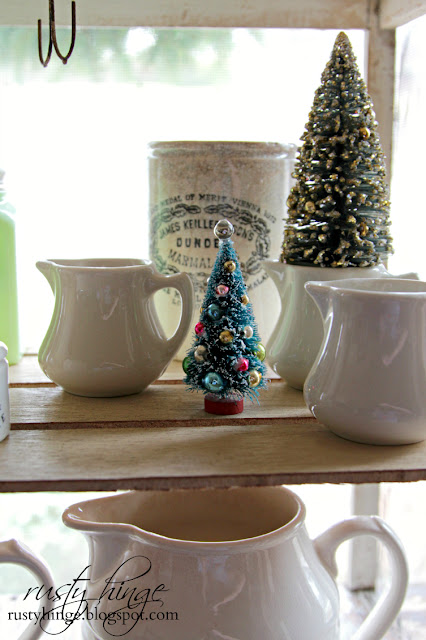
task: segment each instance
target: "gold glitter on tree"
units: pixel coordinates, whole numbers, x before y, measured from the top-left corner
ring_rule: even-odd
[[[341,32],[336,39],[330,60],[323,71],[320,87],[316,91],[313,104],[303,136],[293,176],[296,182],[287,201],[288,209],[281,260],[293,264],[327,267],[365,267],[375,265],[392,252],[392,241],[389,231],[389,206],[384,157],[379,138],[371,99],[359,72],[353,50],[346,34]]]

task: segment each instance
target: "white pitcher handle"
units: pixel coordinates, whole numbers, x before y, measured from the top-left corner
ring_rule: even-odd
[[[180,293],[182,301],[181,310],[181,315],[179,324],[173,336],[165,340],[168,358],[172,358],[183,342],[189,330],[192,321],[194,304],[194,289],[192,281],[189,275],[184,272],[170,275],[166,275],[154,272],[150,279],[150,293],[152,296],[155,292],[164,288],[174,288]]]
[[[408,582],[408,569],[406,557],[401,543],[391,528],[380,518],[376,516],[354,516],[331,527],[314,541],[314,546],[319,557],[325,567],[334,578],[337,576],[336,551],[341,543],[359,535],[368,535],[373,536],[383,542],[389,552],[391,567],[391,582],[388,589],[381,596],[354,636],[352,640],[379,640],[385,633],[399,612],[405,596]]]
[[[34,576],[40,586],[44,585],[44,594],[40,601],[38,612],[42,614],[50,610],[47,591],[53,584],[53,580],[49,570],[42,560],[37,556],[27,547],[16,540],[12,539],[0,543],[0,563],[10,563],[22,566],[30,571]],[[43,629],[37,621],[37,623],[31,622],[22,633],[17,640],[37,640],[44,632],[48,621],[44,621]]]

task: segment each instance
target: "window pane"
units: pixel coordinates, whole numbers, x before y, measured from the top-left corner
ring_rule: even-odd
[[[1,27],[0,31],[1,79],[0,165],[6,170],[6,184],[10,200],[17,209],[19,276],[23,346],[34,352],[38,350],[50,320],[53,301],[49,287],[34,266],[37,259],[91,257],[148,257],[146,144],[153,140],[199,139],[204,140],[261,140],[297,143],[304,127],[322,71],[331,53],[336,31],[276,29],[267,30],[226,29],[78,29],[75,51],[65,67],[54,55],[46,70],[38,62],[36,29]],[[350,31],[349,35],[363,70],[364,35],[363,31]],[[66,51],[70,40],[70,30],[61,29],[58,36],[61,50]]]
[[[391,187],[392,213],[395,253],[390,262],[391,268],[398,273],[408,269],[418,272],[422,279],[426,279],[426,253],[424,243],[426,235],[426,218],[421,186],[424,181],[423,173],[424,169],[423,152],[426,145],[426,132],[421,125],[426,108],[426,80],[424,70],[424,62],[426,55],[426,15],[397,29],[396,77],[394,143],[393,164],[393,177]]]

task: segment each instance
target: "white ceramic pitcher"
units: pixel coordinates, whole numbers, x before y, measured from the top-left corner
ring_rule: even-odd
[[[0,542],[0,563],[9,563],[19,565],[29,570],[36,579],[39,585],[46,587],[43,591],[43,594],[39,601],[39,605],[38,614],[42,615],[50,610],[48,595],[49,588],[53,586],[53,579],[48,568],[41,559],[37,556],[26,546],[16,540],[13,539]],[[36,640],[42,636],[48,624],[48,620],[44,620],[42,625],[31,622],[20,635],[18,640]]]
[[[338,523],[312,542],[305,531],[305,505],[294,493],[282,487],[156,492],[131,492],[76,504],[66,510],[62,518],[66,525],[82,532],[89,541],[90,579],[87,584],[88,619],[84,624],[84,640],[110,640],[111,636],[137,640],[332,640],[339,639],[339,597],[334,579],[336,575],[335,551],[343,541],[364,534],[371,535],[383,542],[389,551],[391,574],[387,591],[362,625],[353,640],[379,640],[391,624],[403,601],[407,583],[407,565],[401,545],[395,535],[377,516],[360,516]]]
[[[182,343],[190,327],[193,309],[193,287],[189,276],[185,273],[166,276],[158,273],[152,262],[133,259],[90,259],[86,260],[51,260],[37,262],[37,267],[48,279],[55,297],[55,305],[51,322],[39,352],[39,362],[42,369],[49,378],[71,393],[86,396],[117,396],[140,392],[161,375]],[[155,309],[153,298],[154,293],[165,287],[176,288],[182,297],[182,310],[179,324],[173,336],[167,339]]]
[[[408,444],[426,439],[426,282],[400,279],[353,279],[344,281],[308,282],[305,289],[315,301],[321,313],[325,326],[324,339],[316,360],[306,380],[304,390],[306,403],[316,417],[334,432],[348,439],[371,444]]]
[[[317,308],[310,296],[306,292],[304,286],[306,282],[315,280],[324,281],[341,279],[393,277],[382,264],[373,267],[359,268],[354,267],[338,269],[334,268],[324,268],[294,265],[283,263],[276,260],[266,260],[263,264],[265,271],[270,275],[278,290],[281,300],[281,309],[279,317],[266,348],[266,356],[268,363],[290,386],[301,390],[321,345],[323,337],[323,323]],[[412,273],[398,277],[417,278],[416,274]]]

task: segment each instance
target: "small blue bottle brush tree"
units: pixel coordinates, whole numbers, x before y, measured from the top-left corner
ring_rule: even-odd
[[[237,255],[235,251],[231,237],[234,231],[232,224],[227,220],[220,220],[213,231],[220,240],[218,254],[208,284],[201,310],[200,320],[195,327],[195,338],[192,346],[183,362],[183,368],[186,375],[184,381],[191,390],[201,390],[205,395],[205,411],[212,413],[228,415],[242,412],[244,395],[256,400],[258,394],[258,390],[266,385],[266,368],[264,364],[265,350],[260,341],[251,303],[247,294]]]

